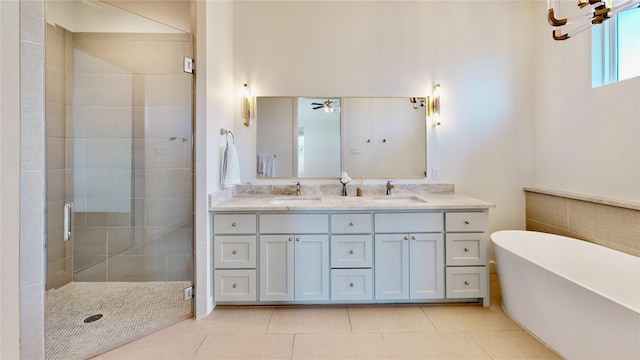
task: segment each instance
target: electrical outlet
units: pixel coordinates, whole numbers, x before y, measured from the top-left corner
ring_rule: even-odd
[[[438,167],[432,167],[431,170],[432,180],[439,180],[440,178],[440,168]]]
[[[194,292],[194,287],[192,286],[183,289],[183,299],[185,300],[189,300],[193,298]]]
[[[166,148],[163,146],[155,146],[155,155],[166,155]]]

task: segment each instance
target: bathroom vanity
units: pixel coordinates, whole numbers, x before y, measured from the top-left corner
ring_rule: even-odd
[[[356,196],[235,196],[211,205],[213,244],[215,299],[219,304],[304,304],[466,302],[480,302],[485,306],[489,306],[488,260],[488,210],[492,204],[453,193],[406,193],[398,195]]]

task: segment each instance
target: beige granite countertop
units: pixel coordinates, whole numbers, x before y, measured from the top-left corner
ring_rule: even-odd
[[[486,209],[495,207],[495,204],[490,203],[455,193],[403,193],[394,195],[345,196],[323,195],[316,196],[312,195],[303,196],[287,195],[234,196],[222,201],[210,204],[209,211],[294,211],[335,210],[341,211],[356,210],[438,210],[461,209]]]

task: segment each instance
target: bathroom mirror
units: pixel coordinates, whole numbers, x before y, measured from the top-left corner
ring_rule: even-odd
[[[256,178],[336,178],[342,171],[346,171],[354,178],[426,178],[426,108],[410,102],[409,97],[329,97],[258,97],[256,115],[257,136],[256,143]]]

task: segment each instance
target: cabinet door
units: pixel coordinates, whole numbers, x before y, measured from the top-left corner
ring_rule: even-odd
[[[487,263],[487,244],[486,233],[446,233],[446,266],[464,266],[475,265],[482,266]]]
[[[250,270],[215,270],[214,274],[215,288],[215,297],[216,301],[256,301],[256,277],[255,269]]]
[[[410,296],[411,299],[443,299],[445,294],[444,281],[444,238],[442,233],[437,234],[410,234],[409,258]]]
[[[294,244],[292,235],[262,235],[260,238],[260,298],[261,301],[287,301],[294,300],[294,295],[293,291],[294,287]]]
[[[231,236],[214,236],[214,268],[219,269],[239,269],[243,268],[248,269],[256,267],[256,236],[240,236],[235,235]]]
[[[331,266],[334,268],[370,268],[372,265],[372,235],[332,235],[331,240]]]
[[[376,287],[375,291],[376,299],[382,300],[401,299],[409,299],[409,243],[407,234],[385,234],[383,235],[375,235],[375,283]]]
[[[295,237],[295,287],[295,301],[308,300],[329,300],[329,247],[327,235],[299,235]]]

